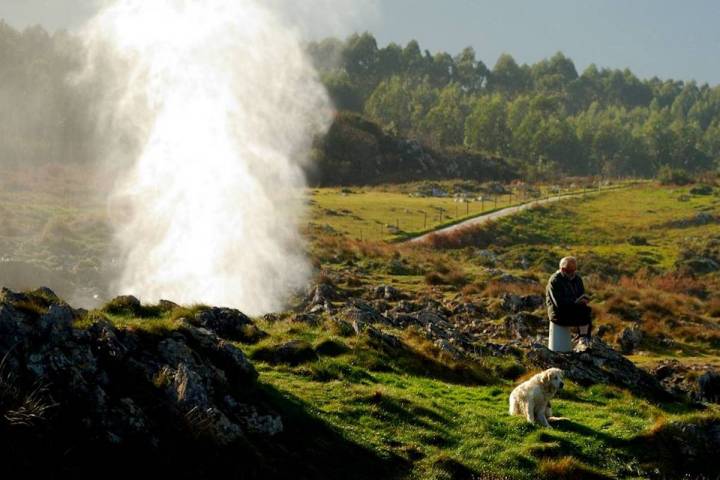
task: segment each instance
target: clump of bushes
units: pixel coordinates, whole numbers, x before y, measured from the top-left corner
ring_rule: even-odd
[[[463,287],[469,283],[469,279],[463,270],[459,268],[452,268],[446,264],[439,263],[434,265],[433,270],[427,272],[424,277],[425,281],[428,285],[451,285],[457,287]]]
[[[692,187],[689,191],[689,193],[693,195],[711,195],[714,191],[712,186],[708,185],[700,185]]]
[[[657,180],[663,185],[679,185],[677,186],[687,185],[693,182],[692,177],[685,170],[677,168],[673,168],[667,165],[662,166],[657,173]]]

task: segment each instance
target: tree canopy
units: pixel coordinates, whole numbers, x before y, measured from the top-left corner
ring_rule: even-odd
[[[355,34],[343,42],[336,39],[310,44],[309,53],[327,80],[343,75],[344,88],[341,92],[331,80],[325,82],[338,107],[364,114],[388,130],[420,141],[434,148],[462,147],[508,158],[527,172],[549,171],[554,174],[653,176],[662,165],[694,171],[716,168],[720,159],[720,87],[668,79],[640,79],[630,70],[599,68],[593,64],[579,74],[573,61],[561,52],[531,65],[519,65],[509,53],[502,54],[490,70],[470,46],[456,54],[423,52],[415,39],[403,47],[393,43],[380,48],[370,33]],[[322,47],[330,42],[339,53],[337,63],[329,64]]]

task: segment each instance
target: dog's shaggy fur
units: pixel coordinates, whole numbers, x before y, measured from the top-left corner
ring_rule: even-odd
[[[515,388],[512,392],[509,399],[509,411],[510,415],[521,415],[526,417],[528,422],[532,423],[537,422],[546,427],[550,427],[548,420],[552,415],[550,401],[554,396],[563,386],[563,373],[561,369],[555,368],[551,368],[535,375]]]

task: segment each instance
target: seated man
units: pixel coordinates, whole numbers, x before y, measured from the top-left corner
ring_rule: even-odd
[[[577,327],[581,342],[589,343],[592,326],[590,306],[588,306],[589,298],[586,294],[582,280],[576,272],[578,263],[574,257],[563,257],[559,265],[560,269],[551,276],[546,287],[546,304],[550,321],[565,327]]]

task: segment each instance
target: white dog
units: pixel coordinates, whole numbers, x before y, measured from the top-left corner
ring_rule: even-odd
[[[515,388],[511,393],[509,400],[509,411],[510,415],[524,415],[528,422],[534,423],[536,421],[546,427],[550,427],[548,420],[552,415],[550,401],[559,389],[563,388],[563,371],[558,368],[551,368],[535,375]]]

